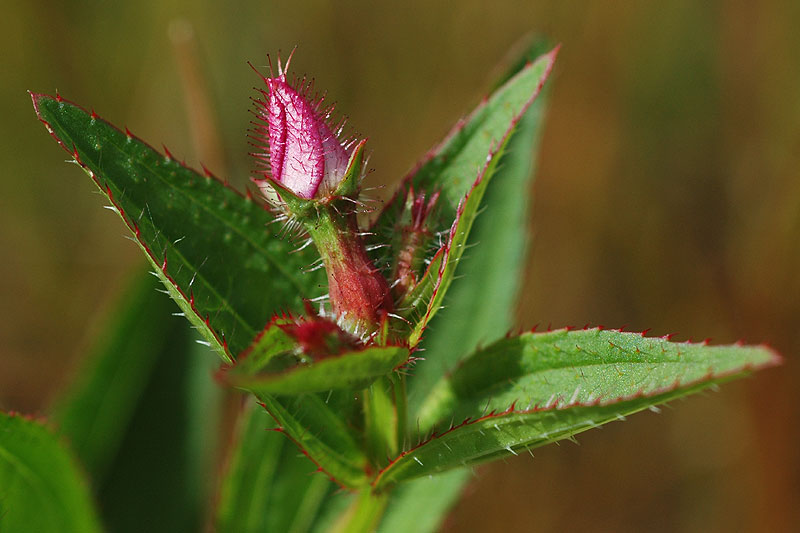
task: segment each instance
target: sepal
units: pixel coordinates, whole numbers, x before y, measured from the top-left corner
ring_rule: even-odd
[[[389,374],[406,363],[410,357],[410,349],[404,345],[379,345],[369,342],[363,345],[357,338],[340,328],[336,323],[321,317],[294,319],[283,317],[271,322],[236,363],[221,370],[219,377],[226,384],[259,394],[299,394],[313,392],[322,392],[334,389],[357,389],[365,387],[379,377]]]
[[[338,197],[345,197],[354,198],[358,196],[360,189],[360,184],[365,174],[366,159],[365,156],[365,146],[368,139],[363,139],[352,150],[345,173],[338,185],[331,194],[323,197],[323,201],[329,202]]]
[[[319,202],[313,199],[308,199],[298,196],[291,190],[269,176],[262,179],[251,178],[252,182],[257,185],[269,204],[291,217],[297,220],[304,221],[313,219]]]

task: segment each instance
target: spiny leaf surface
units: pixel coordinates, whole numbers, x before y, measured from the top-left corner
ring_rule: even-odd
[[[313,253],[289,254],[294,245],[275,234],[272,216],[263,206],[227,187],[210,175],[201,175],[168,155],[162,155],[140,140],[115,128],[92,113],[62,99],[39,94],[32,94],[35,109],[48,130],[90,176],[122,217],[172,296],[199,331],[226,361],[230,361],[245,348],[276,311],[300,308],[302,299],[318,296],[325,283],[323,273],[303,273],[303,269],[314,261]]]
[[[239,366],[234,366],[224,374],[225,381],[233,386],[257,393],[284,394],[298,394],[310,392],[321,392],[333,389],[358,389],[367,386],[376,379],[391,372],[409,359],[409,349],[402,346],[370,346],[357,351],[348,352],[309,363],[301,363],[279,372],[261,372],[253,374],[245,371],[239,371]]]
[[[276,396],[264,394],[255,394],[278,424],[278,430],[284,433],[324,472],[340,485],[349,488],[356,488],[364,485],[367,481],[368,460],[359,443],[358,437],[351,427],[346,424],[341,407],[335,409],[328,406],[331,394],[323,395],[310,393],[293,396]],[[347,391],[346,398],[353,398],[352,393]]]
[[[437,423],[458,425],[432,437],[421,445],[404,453],[379,474],[375,485],[380,488],[404,480],[515,453],[519,450],[544,445],[666,401],[693,393],[756,368],[777,364],[777,354],[762,346],[709,346],[705,344],[674,343],[664,338],[647,338],[640,334],[596,329],[574,331],[561,330],[547,333],[528,333],[515,338],[504,339],[475,353],[437,386],[420,412],[420,431],[434,428]]]
[[[525,68],[494,93],[485,105],[478,108],[466,123],[452,134],[434,156],[406,181],[398,197],[403,200],[405,187],[413,186],[417,190],[427,191],[441,187],[440,212],[445,212],[448,220],[453,220],[446,242],[433,258],[417,286],[398,304],[398,308],[412,323],[409,341],[413,347],[419,340],[428,322],[439,309],[452,280],[458,263],[464,251],[470,230],[480,207],[486,189],[493,177],[499,161],[516,125],[539,94],[551,70],[557,53],[556,49]],[[398,219],[397,213],[404,203],[394,200],[383,214],[387,221]],[[450,209],[455,191],[465,191],[458,197],[456,210]],[[464,176],[475,176],[472,182],[463,187]]]
[[[410,187],[419,192],[441,191],[438,214],[432,222],[431,229],[435,232],[446,230],[455,218],[457,207],[469,191],[481,170],[486,166],[487,158],[498,155],[500,146],[505,142],[523,114],[539,93],[550,72],[558,50],[558,48],[522,69],[489,97],[466,118],[460,121],[440,144],[432,149],[425,159],[405,178],[400,188],[373,225],[373,230],[376,234],[375,241],[380,243],[391,242]]]
[[[453,280],[444,302],[446,306],[434,317],[422,340],[426,360],[417,364],[408,382],[409,414],[413,416],[437,381],[459,361],[477,348],[479,342],[489,343],[513,327],[514,305],[519,295],[529,240],[528,221],[531,185],[534,178],[535,156],[543,130],[550,86],[546,85],[542,92],[529,107],[515,129],[493,178],[485,193],[480,214],[474,221],[465,250],[458,263],[458,274]],[[533,60],[550,48],[546,42],[539,40],[530,45],[523,55],[518,56],[501,85],[528,62]],[[416,421],[412,419],[409,426],[416,427]]]

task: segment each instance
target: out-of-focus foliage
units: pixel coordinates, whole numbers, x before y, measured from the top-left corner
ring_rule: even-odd
[[[55,434],[38,421],[0,412],[0,485],[2,492],[0,503],[0,525],[4,531],[76,531],[97,532],[101,530],[89,494],[88,483],[72,455]]]
[[[119,238],[123,230],[103,212],[88,180],[60,179],[66,173],[57,158],[40,157],[41,127],[32,119],[25,90],[60,91],[153,142],[163,141],[176,156],[197,167],[199,152],[210,169],[243,185],[250,165],[246,155],[247,98],[255,81],[244,60],[263,65],[265,52],[298,44],[303,51],[294,68],[314,73],[370,137],[374,184],[396,181],[475,99],[475,86],[488,90],[487,69],[522,32],[538,30],[565,44],[543,143],[534,214],[535,240],[520,324],[552,321],[553,325],[596,323],[665,332],[674,328],[684,337],[711,334],[716,342],[768,340],[789,357],[783,370],[728,388],[723,399],[712,395],[690,409],[615,425],[580,440],[592,446],[551,448],[485,470],[449,523],[453,530],[525,527],[534,515],[541,530],[586,529],[787,529],[799,520],[797,431],[798,397],[793,383],[800,375],[793,358],[800,348],[795,326],[800,312],[800,249],[795,245],[800,227],[800,139],[800,37],[796,32],[800,11],[795,2],[773,1],[734,5],[683,1],[663,5],[542,3],[464,1],[456,17],[450,6],[419,1],[404,5],[256,3],[247,6],[192,2],[82,3],[69,6],[17,3],[8,8],[0,37],[3,53],[0,207],[1,282],[0,405],[32,412],[56,391],[90,337],[85,316],[100,317],[123,277],[140,260],[135,246]],[[184,107],[193,103],[178,86],[169,36],[186,36],[176,17],[186,18],[194,25],[201,70],[217,107],[224,156],[202,148],[204,139],[191,140],[197,124],[186,122]],[[605,491],[597,491],[597,479],[606,479]]]

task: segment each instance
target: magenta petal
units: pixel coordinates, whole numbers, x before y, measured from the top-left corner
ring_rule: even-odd
[[[331,131],[324,121],[319,126],[318,132],[322,140],[324,159],[324,174],[321,185],[324,192],[332,191],[341,182],[347,169],[350,155],[341,144],[336,136]]]
[[[268,91],[264,91],[265,101],[256,101],[258,118],[267,126],[257,125],[254,138],[260,145],[264,142],[266,150],[253,154],[270,169],[261,171],[300,197],[309,199],[332,193],[344,177],[349,163],[349,153],[326,122],[326,115],[320,112],[321,99],[309,101],[305,90],[295,88],[287,82],[285,72],[281,71],[278,77],[265,78]]]
[[[325,168],[325,160],[323,143],[319,131],[319,119],[308,101],[286,82],[283,77],[268,79],[269,91],[268,111],[270,164],[273,179],[280,182],[300,197],[313,198],[324,176]]]

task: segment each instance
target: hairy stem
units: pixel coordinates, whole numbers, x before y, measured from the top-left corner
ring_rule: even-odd
[[[333,205],[325,205],[318,209],[316,217],[306,222],[306,228],[322,257],[328,278],[330,302],[333,310],[342,326],[358,336],[369,334],[377,330],[386,313],[392,311],[392,302],[387,281],[375,267],[368,256],[362,240],[358,235],[359,230],[354,212],[345,212]]]

